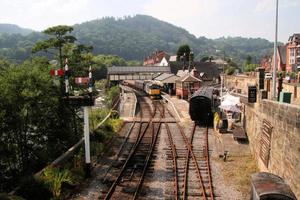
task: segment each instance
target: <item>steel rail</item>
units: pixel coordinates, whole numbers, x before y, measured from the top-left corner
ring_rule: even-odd
[[[139,123],[140,124],[139,129],[138,135],[136,141],[131,150],[130,153],[127,158],[117,178],[112,185],[109,190],[104,199],[106,200],[110,199],[115,190],[115,189],[122,177],[125,171],[130,160],[133,156],[142,139],[148,128],[151,121],[151,119],[150,118],[149,122],[146,122],[147,124],[143,132],[142,129],[142,121],[143,113],[141,107],[141,103],[140,105],[140,111],[141,119]]]
[[[178,200],[179,196],[178,198],[179,191],[178,193],[178,175],[177,160],[177,156],[176,147],[173,142],[173,138],[169,127],[168,123],[165,122],[165,124],[167,132],[169,142],[172,152],[173,163],[174,179],[174,191],[175,199]],[[163,110],[161,114],[164,118],[165,116],[165,107],[163,104]]]
[[[150,122],[152,123],[153,136],[152,139],[152,143],[146,159],[145,162],[145,163],[141,177],[140,177],[138,185],[134,194],[133,200],[137,199],[138,195],[138,193],[143,183],[147,168],[148,168],[153,152],[157,139],[160,129],[161,125],[161,122],[159,122],[158,127],[156,133],[154,133],[154,123]]]
[[[207,200],[207,197],[204,185],[202,176],[200,170],[199,165],[197,161],[196,157],[193,151],[192,146],[189,142],[181,126],[177,123],[177,125],[184,140],[186,144],[186,146],[190,152],[192,157],[193,162],[196,168],[197,176],[199,179],[201,187],[200,189],[202,190],[203,198],[203,199]],[[196,124],[194,123],[193,127],[192,132],[195,132],[196,128]]]
[[[146,126],[144,130],[142,132],[142,121],[143,113],[141,107],[141,103],[140,105],[140,111],[141,117],[139,131],[136,141],[132,148],[132,149],[125,162],[117,178],[111,186],[104,199],[106,200],[110,199],[114,192],[122,177],[126,169],[129,162],[132,158],[136,152],[136,151],[142,140],[145,134],[148,129],[149,125],[152,124],[152,118],[154,117],[155,113],[152,113],[150,109],[150,112],[151,116],[148,122],[144,122],[146,123]],[[155,109],[156,111],[156,108]]]
[[[187,199],[187,184],[189,167],[190,155],[190,151],[188,150],[186,154],[185,172],[184,175],[184,181],[183,190],[184,188],[183,193],[183,199]],[[193,129],[191,133],[191,135],[189,139],[190,144],[194,143],[193,142],[193,141],[195,130]]]
[[[208,134],[208,127],[206,127],[205,136],[205,150],[206,164],[208,171],[209,185],[210,195],[210,199],[213,200],[214,198],[212,183],[211,171],[210,166],[209,150]]]
[[[203,178],[201,175],[201,173],[197,159],[193,151],[192,144],[193,143],[189,142],[185,134],[184,133],[183,128],[178,124],[180,123],[176,123],[180,131],[181,135],[182,135],[187,146],[188,150],[192,157],[194,165],[195,165],[197,174],[200,181],[201,188],[203,195],[203,199],[207,200],[207,196],[204,184]],[[212,186],[211,172],[209,163],[208,143],[208,127],[206,127],[205,144],[205,148],[203,153],[205,158],[206,158],[206,166],[208,166],[207,169],[208,170],[207,172],[209,175],[209,181],[210,199],[213,200],[214,198]],[[196,124],[194,123],[192,131],[192,135],[194,135],[196,128]],[[167,109],[169,113],[172,117],[174,117],[172,113]]]

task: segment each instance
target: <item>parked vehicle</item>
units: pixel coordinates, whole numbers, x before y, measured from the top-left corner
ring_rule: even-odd
[[[272,79],[272,73],[265,73],[265,79]]]

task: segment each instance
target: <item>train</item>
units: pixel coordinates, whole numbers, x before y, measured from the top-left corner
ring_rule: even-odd
[[[143,91],[153,99],[159,99],[161,98],[161,94],[162,86],[159,82],[151,80],[126,80],[122,82],[124,83],[122,84],[127,85],[136,89]]]
[[[218,96],[219,96],[219,90],[211,86],[204,86],[206,87],[202,87],[193,94],[189,101],[189,114],[192,120],[201,125],[210,126],[214,125],[213,124],[213,120],[214,112],[216,112],[220,103]]]

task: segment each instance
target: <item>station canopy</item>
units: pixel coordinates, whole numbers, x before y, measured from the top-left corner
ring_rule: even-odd
[[[129,66],[131,67],[125,66],[113,66],[107,68],[107,74],[109,75],[126,74],[131,74],[146,73],[144,74],[151,73],[170,73],[170,67],[168,66]]]

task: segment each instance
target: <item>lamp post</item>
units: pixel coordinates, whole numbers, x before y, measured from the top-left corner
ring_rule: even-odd
[[[273,77],[273,99],[276,100],[276,79],[277,75],[276,77],[277,61],[277,43],[278,27],[278,0],[276,0],[276,15],[275,19],[276,17],[275,28],[275,34],[274,51],[274,60]]]

